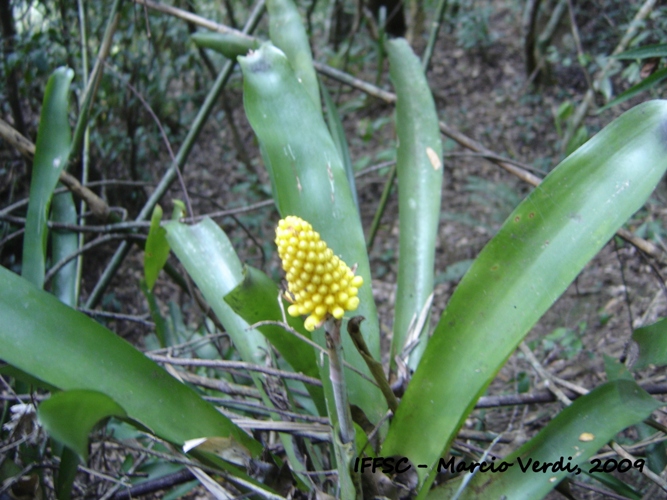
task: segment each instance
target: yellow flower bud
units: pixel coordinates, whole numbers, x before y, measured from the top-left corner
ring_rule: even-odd
[[[323,322],[328,314],[339,320],[346,311],[356,310],[359,304],[358,289],[363,283],[363,278],[355,275],[345,262],[335,255],[309,223],[295,216],[288,216],[280,221],[276,230],[276,243],[283,268],[287,274],[288,288],[290,293],[285,296],[292,303],[288,308],[288,313],[293,317],[309,314],[304,323],[306,330],[312,331]]]

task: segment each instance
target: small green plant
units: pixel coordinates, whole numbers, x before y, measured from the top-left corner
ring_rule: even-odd
[[[589,131],[585,125],[580,125],[574,133],[570,132],[573,124],[571,119],[575,109],[574,104],[569,100],[562,103],[554,114],[554,121],[557,133],[560,138],[570,137],[569,141],[565,144],[564,149],[565,155],[569,155],[585,143],[589,137]]]
[[[494,40],[494,35],[491,29],[490,17],[492,10],[490,5],[484,5],[484,2],[465,2],[458,10],[456,19],[457,25],[456,34],[457,40],[457,44],[464,49],[485,49],[492,45]]]
[[[610,101],[598,111],[601,112],[625,101],[648,90],[656,88],[667,78],[667,68],[660,66],[660,62],[667,54],[667,44],[653,44],[631,49],[613,57],[622,60],[644,60],[646,69],[641,71],[646,71],[647,75],[640,81]],[[629,68],[637,68],[636,64]]]
[[[547,352],[557,350],[567,359],[571,359],[581,352],[584,347],[581,338],[586,329],[586,322],[579,324],[578,330],[562,327],[557,328],[542,339],[542,348]]]

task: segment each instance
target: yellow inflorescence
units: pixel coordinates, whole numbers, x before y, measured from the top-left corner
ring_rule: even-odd
[[[356,310],[359,304],[358,289],[363,283],[363,278],[355,275],[349,267],[338,257],[334,255],[310,224],[296,216],[288,216],[279,222],[276,232],[276,243],[288,284],[289,292],[287,298],[292,303],[287,310],[292,317],[309,314],[303,326],[309,331],[313,331],[325,318],[328,313],[337,319],[343,318],[344,312]]]

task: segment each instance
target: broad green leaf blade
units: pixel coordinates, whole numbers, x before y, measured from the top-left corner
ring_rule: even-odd
[[[249,37],[245,37],[234,33],[224,33],[196,32],[191,35],[192,40],[200,47],[210,49],[220,53],[226,57],[232,60],[241,55],[245,55],[251,50],[257,48],[258,44],[256,40]]]
[[[514,498],[537,499],[543,497],[571,472],[578,475],[589,470],[588,459],[622,430],[646,418],[663,404],[654,399],[634,382],[620,380],[602,385],[576,401],[557,415],[541,432],[518,450],[504,458],[503,463],[514,464],[501,473],[478,473],[462,492],[461,499],[497,498]],[[449,498],[444,489],[436,488],[427,496],[429,500]],[[544,472],[539,467],[550,464]],[[451,491],[452,485],[447,485],[447,491]],[[497,460],[494,465],[500,467]]]
[[[53,394],[51,398],[41,403],[38,409],[39,420],[51,436],[76,452],[85,464],[88,458],[88,437],[97,423],[112,416],[124,419],[127,415],[125,411],[119,404],[106,394],[92,390],[71,390]]]
[[[384,456],[398,455],[407,456],[415,463],[432,466],[447,448],[477,400],[524,336],[617,230],[647,199],[667,168],[667,101],[651,101],[638,106],[622,115],[565,160],[513,211],[498,233],[481,252],[458,286],[440,320],[397,411],[382,450]],[[429,470],[419,469],[422,481]]]
[[[389,58],[391,79],[396,91],[396,124],[398,140],[397,167],[399,194],[399,255],[396,300],[391,355],[392,362],[404,349],[411,325],[420,315],[433,291],[435,249],[440,215],[440,205],[443,176],[442,151],[438,119],[434,101],[419,60],[405,39],[395,39],[386,43],[386,50]],[[408,367],[416,369],[428,341],[428,319],[421,332],[415,332],[412,351],[408,359]]]
[[[152,290],[160,272],[167,261],[169,255],[170,249],[166,236],[166,230],[160,226],[162,218],[163,212],[160,205],[156,205],[153,211],[149,232],[144,251],[144,272],[146,284],[149,291]]]
[[[299,12],[293,0],[267,0],[267,9],[269,16],[269,31],[271,40],[286,56],[290,63],[298,82],[303,86],[315,105],[317,110],[321,115],[321,106],[318,81],[313,63],[309,40]]]
[[[639,347],[639,357],[633,366],[633,370],[639,370],[647,367],[650,365],[662,366],[667,365],[667,318],[663,318],[654,324],[636,329],[633,333],[632,337]]]
[[[68,92],[74,73],[70,68],[60,67],[54,71],[47,83],[44,97],[35,149],[30,190],[30,198],[26,220],[22,265],[22,276],[40,288],[43,286],[45,270],[46,248],[48,231],[47,223],[52,194],[56,186],[60,173],[65,166],[69,153],[71,141],[71,134],[68,119]]]
[[[268,276],[261,271],[249,266],[245,266],[242,281],[237,287],[225,296],[224,301],[243,319],[252,324],[262,321],[282,321],[282,312],[278,300],[283,302],[283,310],[287,310],[288,305],[280,295],[278,287]],[[320,375],[315,351],[313,347],[277,325],[264,325],[257,328],[280,353],[283,358],[291,365],[295,372],[304,374],[316,378]],[[322,388],[308,384],[306,387],[322,415],[326,415],[326,408]],[[312,336],[303,326],[303,321],[288,315],[286,317],[289,326],[309,340]]]
[[[0,375],[7,377],[11,377],[24,384],[31,386],[31,390],[43,389],[45,391],[49,391],[51,392],[59,390],[59,388],[40,379],[14,366],[7,364],[3,364],[0,368]]]
[[[657,57],[667,57],[667,44],[655,44],[636,48],[625,51],[612,57],[619,59],[643,59]]]
[[[655,86],[667,78],[667,68],[662,68],[624,92],[598,110],[598,114],[637,95]]]
[[[319,110],[297,80],[284,54],[268,42],[250,56],[238,58],[244,74],[244,104],[248,118],[269,161],[268,168],[274,187],[274,198],[282,216],[297,215],[310,223],[330,248],[350,266],[357,264],[357,275],[363,276],[364,284],[359,290],[360,305],[355,313],[364,316],[367,320],[361,325],[365,340],[374,357],[379,360],[379,323],[370,285],[371,281],[370,268],[361,224],[342,162]],[[378,422],[386,410],[386,404],[378,387],[347,369],[346,378],[351,402],[362,408],[371,422]],[[369,371],[348,336],[342,336],[346,360],[356,368],[370,376]]]
[[[167,232],[167,239],[172,249],[178,258],[203,294],[230,336],[242,359],[247,362],[264,365],[266,356],[270,352],[270,348],[263,335],[256,330],[248,330],[248,323],[244,320],[224,301],[224,297],[241,283],[243,279],[241,263],[232,245],[224,231],[211,219],[206,218],[196,225],[188,225],[173,221],[167,222],[164,226]]]
[[[352,197],[358,210],[359,206],[353,167],[347,142],[342,122],[335,104],[325,86],[321,84],[321,89],[326,111],[326,118],[330,133],[334,141],[344,165],[346,175],[350,186]]]
[[[178,381],[128,343],[92,319],[64,305],[58,299],[0,266],[0,310],[2,314],[0,325],[0,355],[3,360],[36,377],[63,390],[86,389],[102,392],[120,404],[131,418],[143,424],[164,439],[179,445],[189,439],[212,436],[232,436],[255,454],[260,452],[262,447],[188,387]]]
[[[78,285],[77,260],[73,259],[58,271],[53,278],[53,293],[65,304],[71,307],[77,307]],[[56,230],[51,232],[52,260],[54,264],[76,252],[78,248],[78,236],[76,232]],[[71,192],[64,192],[54,196],[53,200],[51,217],[52,221],[74,225],[77,225],[77,212]]]

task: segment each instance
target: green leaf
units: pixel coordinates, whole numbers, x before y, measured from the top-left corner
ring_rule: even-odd
[[[256,323],[262,321],[282,321],[282,313],[278,301],[283,302],[283,310],[287,310],[288,305],[281,296],[277,285],[261,271],[249,266],[244,266],[243,281],[233,290],[225,296],[224,300],[236,313],[250,323]],[[300,373],[316,378],[320,375],[315,351],[313,347],[277,325],[265,325],[256,327],[280,353],[283,358],[290,364],[295,372]],[[322,388],[307,383],[306,387],[322,415],[326,415],[326,408]],[[307,339],[311,338],[310,332],[304,329],[302,320],[286,315],[288,325]]]
[[[566,146],[565,151],[566,155],[569,155],[577,149],[581,147],[589,138],[588,130],[586,126],[582,125],[577,129],[568,142]]]
[[[321,84],[321,89],[326,111],[326,118],[330,133],[334,141],[344,165],[352,196],[358,210],[359,206],[353,166],[342,122],[335,104],[325,86]]]
[[[296,5],[292,0],[267,0],[266,4],[269,17],[269,31],[271,40],[286,56],[290,63],[298,82],[302,85],[310,96],[318,111],[321,115],[321,106],[318,81],[313,63],[309,40]]]
[[[255,454],[260,452],[262,447],[190,388],[178,381],[124,340],[86,316],[64,305],[55,297],[38,289],[25,280],[0,266],[0,309],[3,319],[0,323],[0,350],[3,360],[31,375],[63,390],[86,389],[100,392],[110,397],[124,408],[129,417],[152,430],[157,436],[179,445],[189,439],[213,436],[232,436]]]
[[[622,380],[634,381],[634,378],[625,365],[614,358],[605,354],[603,357],[604,361],[605,372],[609,381]]]
[[[610,474],[594,474],[587,473],[588,476],[594,479],[613,491],[631,500],[642,500],[642,495],[633,488]]]
[[[71,497],[71,490],[78,471],[79,458],[75,452],[70,448],[66,446],[61,446],[62,450],[60,454],[60,462],[57,474],[54,480],[54,487],[57,499],[60,500],[69,500]]]
[[[42,107],[34,157],[28,209],[25,228],[22,267],[22,275],[41,289],[45,273],[46,248],[48,231],[47,224],[51,198],[61,172],[65,166],[69,153],[71,141],[71,134],[68,118],[68,96],[70,84],[74,75],[72,69],[61,67],[54,71],[47,83]]]
[[[620,380],[607,383],[576,400],[556,416],[540,433],[519,449],[504,458],[503,463],[514,464],[502,473],[477,473],[464,490],[459,499],[500,498],[542,498],[572,471],[575,476],[589,470],[591,466],[587,460],[622,430],[646,418],[663,404],[654,399],[634,382]],[[428,494],[428,500],[450,498],[449,493],[455,486],[447,484],[446,488],[437,488]],[[499,467],[497,460],[494,467]]]
[[[166,230],[160,226],[163,213],[162,209],[160,205],[156,205],[153,211],[148,237],[145,245],[144,260],[144,271],[147,287],[149,291],[153,288],[159,274],[167,261],[170,250],[166,235]]]
[[[145,280],[141,280],[139,284],[142,292],[146,298],[151,316],[155,325],[155,333],[159,343],[160,347],[164,347],[171,346],[177,343],[175,337],[162,314],[159,307],[155,296],[151,290],[149,290]]]
[[[667,168],[667,101],[651,101],[636,107],[619,117],[553,170],[547,177],[513,212],[497,234],[481,252],[457,288],[441,318],[396,413],[382,450],[384,456],[399,455],[409,457],[414,463],[432,466],[447,449],[477,400],[524,336],[617,230],[647,199]],[[430,470],[418,469],[422,482]]]
[[[123,418],[127,416],[126,412],[119,404],[106,394],[91,390],[71,390],[55,394],[39,405],[38,412],[39,420],[51,436],[76,452],[85,464],[88,458],[88,437],[98,422],[112,416]]]
[[[257,48],[258,42],[254,39],[249,37],[245,37],[235,33],[222,33],[196,32],[191,35],[191,37],[198,47],[207,48],[220,53],[229,59],[235,60],[239,56],[247,54],[251,50]]]
[[[53,278],[53,294],[66,304],[74,308],[77,304],[78,286],[77,260],[73,259],[60,269]],[[78,236],[76,232],[57,230],[51,232],[52,250],[52,259],[54,264],[76,252],[78,248]],[[77,212],[71,192],[65,192],[53,196],[51,220],[55,222],[65,223],[73,225],[77,225]]]
[[[648,460],[649,468],[658,474],[660,474],[667,464],[667,454],[665,454],[665,442],[659,442],[646,447],[645,455]],[[604,355],[605,372],[608,380],[612,381],[617,380],[625,380],[634,381],[634,378],[625,365],[609,355]],[[656,434],[656,430],[645,423],[638,423],[635,428],[640,440],[645,440],[650,438]],[[630,487],[620,482],[607,485],[622,495],[627,493],[619,490],[626,490]],[[601,476],[597,475],[593,477],[597,479]]]
[[[654,324],[634,330],[632,337],[639,347],[639,357],[633,366],[633,370],[639,370],[647,367],[650,365],[662,366],[667,365],[667,318],[663,318]]]
[[[645,453],[644,454],[647,459],[649,469],[657,474],[661,474],[667,465],[667,448],[664,441],[658,441],[646,447]],[[644,441],[658,437],[658,431],[646,423],[640,423],[636,425],[636,429],[639,440]]]
[[[354,203],[342,161],[319,110],[296,78],[284,54],[268,42],[250,56],[238,58],[244,75],[244,104],[247,116],[269,161],[267,166],[274,188],[273,196],[282,216],[297,215],[310,223],[330,248],[350,266],[357,264],[357,275],[363,276],[364,284],[359,290],[360,305],[356,312],[367,319],[362,325],[362,333],[371,352],[376,359],[380,359],[379,338],[379,324],[371,287],[370,268],[359,214]],[[362,408],[371,422],[379,422],[386,410],[386,402],[377,387],[354,372],[346,370],[346,378],[351,403]],[[342,336],[346,360],[357,369],[370,376],[368,369],[348,336]]]
[[[435,249],[439,224],[441,192],[443,177],[443,155],[437,114],[434,101],[420,61],[404,39],[395,39],[385,43],[390,65],[390,76],[396,91],[396,121],[398,141],[397,166],[399,193],[399,255],[395,315],[390,360],[403,352],[407,339],[414,346],[408,360],[408,366],[412,369],[416,368],[428,341],[428,319],[423,322],[422,332],[411,332],[411,324],[415,324],[433,291]]]
[[[11,377],[25,384],[29,385],[31,390],[42,389],[46,391],[57,391],[58,387],[52,385],[14,366],[7,364],[0,366],[0,375],[3,375],[7,377]]]
[[[166,222],[164,226],[167,232],[167,239],[177,257],[199,288],[230,336],[242,359],[247,362],[263,365],[270,348],[263,335],[256,330],[250,330],[248,324],[222,299],[243,281],[241,263],[232,245],[224,231],[212,219],[206,218],[196,225],[188,225],[173,221]]]
[[[628,50],[619,54],[611,56],[618,59],[643,59],[657,57],[667,57],[667,44],[653,44]]]
[[[241,357],[244,361],[263,366],[272,358],[272,350],[265,337],[258,331],[249,327],[248,323],[222,299],[243,281],[241,262],[226,234],[210,219],[206,218],[199,223],[191,226],[174,221],[166,222],[167,238],[174,252],[196,284],[225,328]],[[286,453],[295,470],[299,473],[300,463],[295,454],[294,445],[289,436],[281,435]],[[262,396],[265,405],[272,406],[273,404],[264,388],[265,377],[253,372],[251,375]]]
[[[657,85],[667,78],[667,68],[662,68],[632,87],[627,90],[598,110],[598,114],[637,95]]]

